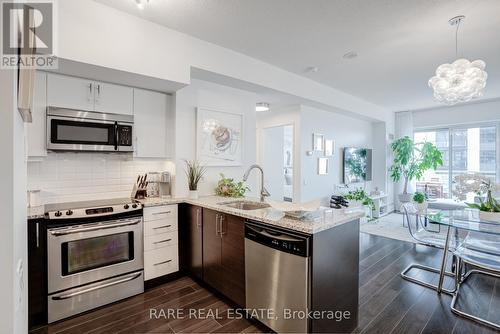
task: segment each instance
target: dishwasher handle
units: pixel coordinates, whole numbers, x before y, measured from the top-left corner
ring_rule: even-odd
[[[247,224],[248,229],[249,229],[255,233],[256,233],[269,238],[273,238],[282,241],[295,241],[299,242],[303,240],[303,239],[296,238],[282,233],[268,230],[264,229],[258,229],[252,226],[248,225]]]

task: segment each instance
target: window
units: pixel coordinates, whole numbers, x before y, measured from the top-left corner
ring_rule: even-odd
[[[497,178],[497,126],[472,126],[467,127],[446,128],[442,129],[415,131],[414,136],[415,142],[429,141],[434,144],[443,154],[443,159],[444,165],[436,170],[426,171],[421,180],[416,182],[416,191],[427,191],[431,197],[438,198],[452,198],[451,191],[454,177],[467,172],[477,172],[496,180]]]

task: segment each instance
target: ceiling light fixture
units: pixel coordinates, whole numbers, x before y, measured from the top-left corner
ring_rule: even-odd
[[[439,66],[436,70],[436,75],[429,80],[428,84],[434,91],[434,98],[440,102],[449,105],[453,105],[462,102],[466,102],[483,95],[483,91],[486,85],[487,74],[484,70],[486,65],[484,61],[480,60],[471,61],[461,58],[456,60],[451,64],[446,63]],[[455,50],[456,56],[458,59],[458,32],[460,24],[466,17],[462,15],[453,18],[449,20],[449,25],[456,26],[455,37]]]
[[[260,102],[256,104],[256,108],[254,109],[258,112],[262,112],[271,110],[270,109],[270,104],[265,102]]]

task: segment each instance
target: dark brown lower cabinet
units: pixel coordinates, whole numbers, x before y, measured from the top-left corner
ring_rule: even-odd
[[[203,280],[217,290],[236,303],[241,306],[245,306],[245,269],[244,238],[244,218],[234,216],[207,209],[203,209]]]
[[[184,205],[182,208],[181,219],[182,219],[181,223],[184,228],[182,232],[182,246],[183,251],[181,255],[183,259],[183,264],[186,269],[197,278],[202,279],[203,277],[203,246],[202,248],[203,240],[203,216],[201,207],[190,205]]]

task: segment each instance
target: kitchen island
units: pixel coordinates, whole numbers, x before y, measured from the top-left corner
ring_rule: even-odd
[[[359,242],[359,220],[364,214],[358,210],[335,210],[312,220],[299,220],[286,217],[281,211],[271,207],[252,210],[243,210],[226,206],[230,199],[214,196],[195,199],[148,199],[141,202],[147,207],[179,203],[179,217],[181,269],[233,301],[236,307],[253,309],[256,305],[273,311],[272,315],[285,320],[280,322],[256,316],[260,321],[277,331],[295,332],[350,332],[357,327],[358,318]],[[256,248],[249,248],[248,230],[250,226],[256,227],[268,235],[289,235],[307,240],[307,252],[301,255],[307,260],[298,266],[289,266],[287,258],[294,259],[299,255],[279,252],[283,238],[276,237],[273,253],[257,253]],[[263,290],[260,298],[254,296],[259,289]],[[269,300],[261,296],[275,296]],[[284,287],[294,287],[287,292]],[[303,292],[299,287],[305,283]],[[301,299],[305,301],[301,304],[296,301]]]

